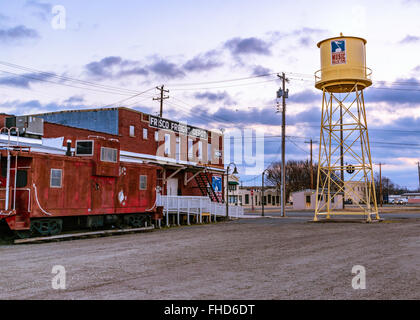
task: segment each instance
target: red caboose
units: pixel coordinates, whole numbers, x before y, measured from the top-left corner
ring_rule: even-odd
[[[4,219],[10,229],[14,231],[21,237],[28,237],[35,233],[42,235],[52,235],[60,233],[63,228],[88,227],[101,227],[106,225],[139,227],[150,224],[152,220],[161,219],[161,211],[155,207],[158,166],[144,163],[121,162],[119,156],[120,145],[118,140],[92,136],[76,141],[74,151],[69,145],[65,154],[45,148],[39,151],[33,151],[30,146],[4,146],[0,151],[1,158],[0,163],[1,170],[0,181],[0,220]]]

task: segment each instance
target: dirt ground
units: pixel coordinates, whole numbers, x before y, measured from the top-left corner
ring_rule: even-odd
[[[309,223],[307,218],[288,218],[245,219],[223,223],[182,227],[137,234],[29,245],[0,245],[0,299],[420,299],[420,219],[402,219],[370,224],[360,223]],[[63,265],[66,271],[66,290],[52,290],[51,282],[53,278],[52,269],[54,265]],[[354,276],[351,272],[354,265],[363,265],[366,270],[366,290],[354,290],[351,284]]]

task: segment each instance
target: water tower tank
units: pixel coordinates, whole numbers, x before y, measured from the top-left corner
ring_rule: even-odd
[[[340,37],[329,38],[321,41],[316,45],[320,48],[321,60],[321,69],[315,73],[315,87],[321,90],[324,88],[328,91],[333,93],[348,92],[352,90],[357,83],[359,89],[364,89],[372,84],[371,77],[371,70],[366,67],[366,49],[365,51],[366,40],[360,37],[344,36],[341,33]]]

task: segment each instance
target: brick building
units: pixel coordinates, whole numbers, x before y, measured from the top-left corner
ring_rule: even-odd
[[[90,136],[102,137],[106,139],[118,139],[120,143],[120,157],[126,161],[158,164],[161,168],[157,183],[161,188],[162,194],[173,195],[207,195],[214,201],[222,201],[223,195],[221,191],[224,187],[214,186],[223,180],[224,169],[223,158],[223,138],[222,134],[144,113],[132,109],[120,107],[121,108],[108,108],[64,111],[30,115],[29,117],[43,119],[43,127],[42,138],[60,143],[63,148],[69,139],[74,153],[77,141],[88,140]]]

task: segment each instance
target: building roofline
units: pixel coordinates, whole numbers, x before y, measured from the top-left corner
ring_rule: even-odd
[[[153,115],[154,114],[147,113],[130,108],[126,107],[107,107],[105,108],[99,108],[79,109],[65,110],[49,112],[45,113],[31,114],[22,115],[25,116],[41,116],[59,114],[63,113],[84,112],[104,111],[109,110],[124,110],[137,113],[140,114],[144,114],[150,116],[157,117],[162,119],[171,120],[166,118]],[[205,130],[209,132],[214,132],[218,134],[215,130],[207,129],[202,127],[194,126],[193,127]],[[223,136],[223,133],[219,135]]]
[[[48,121],[44,121],[44,123],[48,123],[46,124],[61,126],[73,129],[75,129],[90,132],[96,134],[104,134],[116,137],[121,137],[121,135],[117,134],[107,133],[99,131],[97,131],[89,129],[72,126],[63,124],[50,122]]]
[[[119,108],[117,107],[111,107],[107,108],[98,108],[84,109],[80,109],[64,110],[51,112],[34,114],[28,114],[23,116],[36,116],[49,115],[65,113],[80,112],[88,112],[97,111],[112,110],[116,110]],[[121,106],[120,108],[122,108]]]

